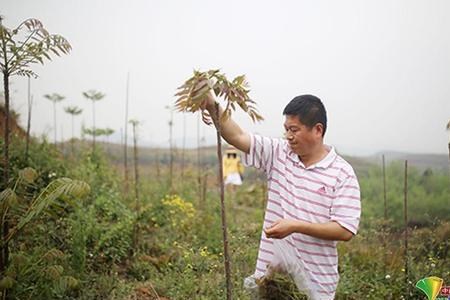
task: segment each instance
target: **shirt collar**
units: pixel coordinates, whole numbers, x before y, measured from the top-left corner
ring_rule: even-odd
[[[337,155],[334,147],[326,145],[323,145],[327,148],[328,153],[322,160],[312,165],[305,169],[321,168],[325,169],[329,167],[334,161],[335,160]],[[301,166],[305,168],[304,164],[303,163],[300,159],[298,155],[293,152],[290,148],[288,151],[288,155]]]
[[[329,151],[327,155],[320,161],[318,162],[314,165],[311,165],[320,168],[326,169],[327,168],[333,163],[336,158],[337,155],[335,151],[335,148],[331,146],[325,145],[326,149]]]

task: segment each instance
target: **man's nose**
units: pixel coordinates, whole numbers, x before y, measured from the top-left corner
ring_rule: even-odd
[[[292,140],[293,139],[293,135],[288,132],[285,132],[284,135],[285,138],[289,140]]]

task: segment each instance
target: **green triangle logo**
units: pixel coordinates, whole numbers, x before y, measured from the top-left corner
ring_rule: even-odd
[[[423,278],[416,283],[416,288],[420,289],[422,291],[427,295],[428,299],[429,300],[435,300],[439,293],[441,289],[444,280],[438,277],[433,276],[431,277]]]

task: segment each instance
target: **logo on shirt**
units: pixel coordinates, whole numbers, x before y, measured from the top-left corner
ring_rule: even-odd
[[[323,186],[317,190],[319,191],[317,192],[324,194],[326,194],[326,190],[324,186]]]
[[[416,283],[416,288],[420,289],[428,298],[428,300],[433,300],[437,299],[440,300],[446,299],[444,300],[450,299],[450,287],[446,286],[442,287],[443,283],[443,279],[439,278],[440,277],[430,276],[432,277],[427,277],[420,280]],[[440,297],[436,296],[440,295]]]

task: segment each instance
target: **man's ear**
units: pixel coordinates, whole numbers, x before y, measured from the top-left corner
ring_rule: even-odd
[[[322,123],[318,123],[316,124],[315,124],[314,128],[317,135],[321,137],[323,136],[323,132],[324,128]]]

